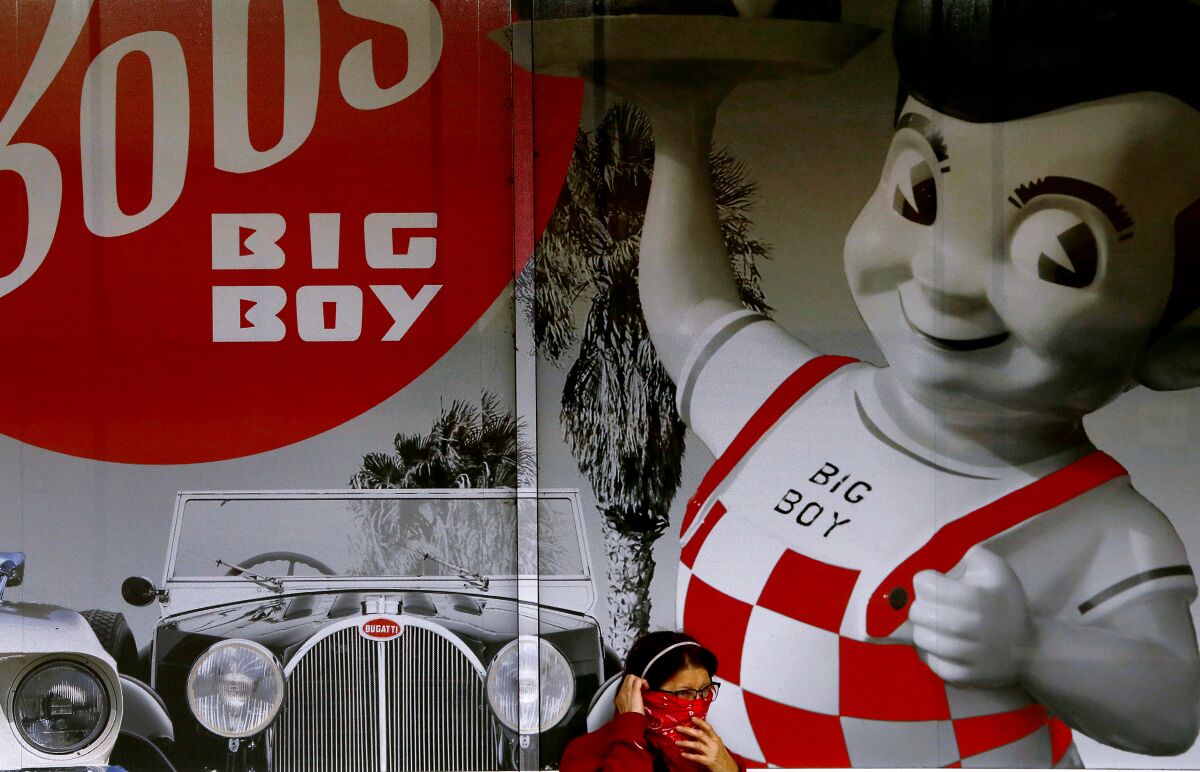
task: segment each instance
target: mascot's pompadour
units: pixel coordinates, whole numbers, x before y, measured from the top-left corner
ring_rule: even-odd
[[[893,37],[904,93],[880,181],[845,240],[845,269],[856,304],[889,364],[883,368],[819,353],[774,323],[742,309],[718,225],[706,160],[720,88],[663,79],[629,89],[655,120],[657,160],[639,267],[642,301],[656,348],[677,384],[680,412],[718,459],[688,507],[683,525],[678,604],[681,626],[718,654],[724,687],[710,718],[731,749],[749,760],[783,766],[1078,766],[1072,729],[1117,747],[1153,754],[1179,754],[1197,737],[1200,668],[1189,606],[1198,591],[1183,546],[1168,519],[1133,488],[1125,471],[1086,437],[1081,419],[1138,384],[1161,390],[1200,386],[1200,7],[1182,0],[901,0]]]

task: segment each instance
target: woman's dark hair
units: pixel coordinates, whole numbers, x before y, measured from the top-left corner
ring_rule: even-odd
[[[701,645],[693,638],[685,633],[673,631],[655,631],[643,635],[633,643],[626,658],[625,673],[645,678],[651,689],[658,689],[678,671],[689,665],[705,669],[711,676],[717,672],[717,658],[711,651]],[[683,642],[689,642],[697,645],[680,646],[671,650],[654,661],[648,672],[642,675],[648,663],[661,653],[670,647]]]

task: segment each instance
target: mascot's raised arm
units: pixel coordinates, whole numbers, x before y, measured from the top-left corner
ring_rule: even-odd
[[[728,86],[717,77],[673,79],[669,72],[626,85],[655,121],[657,157],[641,251],[640,290],[653,342],[677,385],[680,413],[718,459],[688,507],[683,524],[678,606],[682,627],[717,653],[725,685],[711,717],[732,750],[750,760],[784,766],[1077,766],[1072,728],[1116,747],[1152,754],[1180,754],[1197,737],[1200,669],[1189,607],[1198,590],[1183,546],[1167,518],[1135,491],[1122,467],[1088,441],[1081,419],[1136,385],[1175,390],[1200,385],[1200,29],[1200,7],[1187,0],[900,0],[893,40],[904,89],[880,182],[845,239],[845,270],[859,311],[887,360],[886,368],[819,353],[771,321],[742,309],[718,225],[707,161],[715,110]]]

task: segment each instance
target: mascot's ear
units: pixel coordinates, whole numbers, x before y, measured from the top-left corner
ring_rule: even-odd
[[[1180,390],[1200,386],[1200,308],[1184,317],[1152,343],[1147,349],[1136,370],[1136,377],[1141,384],[1154,390],[1163,391]]]
[[[1165,391],[1185,389],[1200,386],[1200,283],[1200,199],[1180,213],[1175,221],[1175,268],[1172,291],[1161,323],[1136,370],[1136,377],[1141,384],[1155,390]]]

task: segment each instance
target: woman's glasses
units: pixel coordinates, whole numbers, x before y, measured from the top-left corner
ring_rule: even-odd
[[[700,689],[695,689],[687,688],[673,691],[657,690],[667,694],[670,694],[687,701],[702,700],[706,702],[712,702],[718,695],[720,683],[713,682]]]

